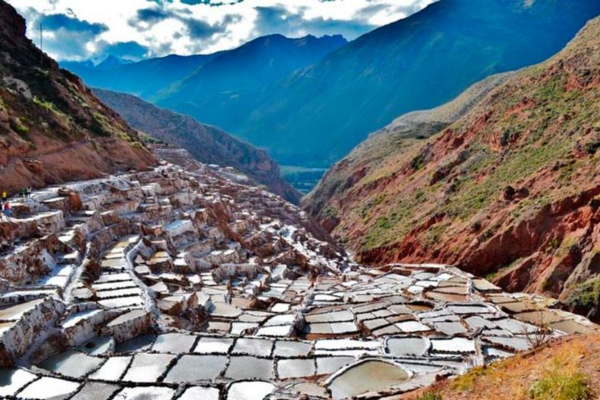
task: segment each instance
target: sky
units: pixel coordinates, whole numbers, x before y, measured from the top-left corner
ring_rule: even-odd
[[[125,59],[136,60],[173,54],[187,55],[194,54],[206,54],[237,47],[250,40],[269,34],[282,34],[289,37],[301,37],[311,34],[317,36],[340,34],[350,41],[375,28],[406,17],[420,10],[436,0],[8,0],[27,20],[29,37],[39,46],[39,25],[43,24],[44,51],[60,61],[80,61],[90,59],[100,60],[110,55]]]

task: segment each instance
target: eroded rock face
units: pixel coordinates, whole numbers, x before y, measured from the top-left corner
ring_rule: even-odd
[[[1,373],[11,384],[0,388],[0,395],[34,397],[52,392],[58,396],[91,393],[103,400],[141,396],[163,399],[204,397],[217,400],[308,398],[382,398],[426,386],[443,376],[451,376],[531,347],[530,334],[544,327],[547,338],[594,331],[597,327],[582,317],[552,308],[554,301],[540,296],[504,294],[498,287],[455,268],[438,265],[389,265],[374,269],[352,263],[341,248],[295,206],[222,169],[190,161],[184,168],[166,163],[153,170],[39,190],[18,207],[21,211],[2,234],[7,245],[0,257],[0,347]],[[31,235],[28,230],[35,226],[46,236]],[[185,389],[182,394],[173,389],[179,385]]]

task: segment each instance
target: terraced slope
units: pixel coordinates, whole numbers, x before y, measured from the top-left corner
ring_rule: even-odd
[[[561,338],[578,333],[594,333],[599,328],[584,317],[552,308],[555,301],[541,296],[504,293],[496,286],[457,269],[441,265],[387,265],[376,269],[353,263],[302,210],[232,174],[228,169],[209,166],[182,155],[182,167],[166,163],[150,171],[135,172],[35,191],[31,198],[14,202],[15,217],[0,223],[0,397],[9,399],[122,400],[147,399],[168,400],[383,399],[428,386],[440,378],[460,375],[477,365],[485,365],[532,347],[531,337],[540,331],[544,338]]]
[[[322,190],[323,197],[314,196],[310,209],[324,220],[339,222],[333,231],[357,251],[361,260],[372,263],[430,260],[457,265],[467,271],[493,278],[495,282],[510,290],[543,293],[558,297],[572,309],[600,319],[600,305],[597,223],[599,216],[600,179],[598,175],[600,132],[598,125],[600,114],[600,19],[588,24],[566,49],[548,61],[517,73],[490,93],[466,115],[430,139],[414,143],[393,152],[374,168],[356,176],[330,197],[328,190]],[[328,188],[327,180],[320,188]]]
[[[0,161],[2,190],[14,191],[29,186],[41,187],[47,184],[79,179],[87,179],[122,170],[143,169],[156,163],[156,159],[140,142],[137,132],[130,128],[117,114],[101,103],[77,77],[59,68],[56,62],[40,52],[25,35],[25,22],[10,5],[0,0]]]

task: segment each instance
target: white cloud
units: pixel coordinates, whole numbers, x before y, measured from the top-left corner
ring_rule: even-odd
[[[91,26],[104,25],[107,29],[85,37],[82,44],[81,36],[67,39],[65,29],[60,36],[66,45],[51,42],[54,32],[48,31],[45,35],[50,42],[48,50],[57,59],[84,59],[100,55],[93,52],[108,48],[121,50],[132,46],[117,45],[123,42],[136,42],[145,50],[145,57],[160,56],[175,53],[184,55],[206,53],[233,48],[262,35],[278,33],[293,37],[339,33],[351,39],[374,28],[405,17],[437,0],[220,0],[86,0],[7,0],[27,18],[30,36],[35,40],[38,23],[44,15],[63,14]],[[131,58],[139,57],[141,50],[136,50],[137,56],[130,54]]]

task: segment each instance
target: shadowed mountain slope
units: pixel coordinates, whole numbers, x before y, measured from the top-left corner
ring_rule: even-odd
[[[407,18],[375,30],[357,39],[314,64],[264,89],[228,98],[216,97],[214,102],[197,102],[196,93],[184,85],[160,100],[160,104],[222,127],[258,146],[266,148],[281,164],[327,167],[345,155],[372,132],[388,124],[399,115],[412,111],[432,108],[448,102],[470,86],[493,74],[514,70],[543,61],[563,48],[588,21],[600,14],[600,1],[575,1],[561,0],[539,1],[511,0],[442,0]]]
[[[300,195],[281,177],[278,164],[268,157],[267,153],[239,140],[234,138],[218,128],[200,123],[189,117],[156,107],[133,96],[99,89],[95,89],[94,93],[108,105],[115,110],[135,128],[170,144],[187,149],[198,161],[209,164],[216,164],[224,166],[230,166],[246,174],[257,182],[265,185],[273,192],[280,195],[289,201],[298,204]]]

